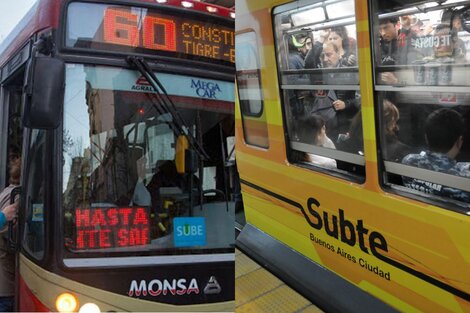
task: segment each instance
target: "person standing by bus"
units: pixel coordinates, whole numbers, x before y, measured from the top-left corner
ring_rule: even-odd
[[[9,181],[10,185],[3,190],[0,194],[0,210],[3,210],[0,214],[0,312],[6,312],[13,311],[13,306],[15,290],[15,254],[10,252],[7,245],[6,235],[8,230],[8,226],[5,226],[6,221],[11,221],[16,215],[18,203],[10,204],[10,195],[12,190],[19,185],[20,181],[21,165],[21,158],[17,156],[10,158],[9,171],[10,176]]]
[[[18,204],[16,201],[15,203],[5,206],[3,210],[1,211],[0,212],[0,228],[3,228],[7,222],[8,222],[14,219],[16,216]]]

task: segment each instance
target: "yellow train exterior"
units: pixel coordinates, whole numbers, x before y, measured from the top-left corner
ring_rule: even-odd
[[[275,262],[280,251],[272,251],[279,244],[293,250],[284,255],[287,264],[297,256],[304,259],[303,267],[294,269],[304,273],[307,281],[297,280],[299,289],[329,310],[371,311],[366,301],[360,303],[350,298],[344,307],[335,306],[335,302],[351,296],[332,286],[323,289],[330,296],[315,292],[329,283],[306,278],[312,268],[317,267],[381,302],[392,310],[407,312],[470,312],[470,211],[466,202],[456,209],[417,193],[397,192],[383,181],[385,160],[381,158],[379,121],[381,115],[377,104],[380,87],[374,88],[374,50],[376,11],[371,1],[354,0],[354,23],[357,48],[358,80],[361,103],[364,165],[365,173],[360,180],[349,179],[336,172],[294,162],[288,155],[293,145],[288,138],[293,133],[288,128],[288,114],[283,106],[283,84],[280,46],[281,30],[275,20],[279,12],[296,12],[309,5],[321,7],[329,2],[268,0],[262,1],[237,0],[236,34],[238,99],[236,110],[236,156],[242,187],[246,224],[238,240],[241,246],[257,255],[269,267],[288,279],[293,270]],[[255,48],[250,62],[256,63],[250,67],[244,58],[248,58],[239,47],[250,40]],[[277,244],[252,244],[249,230],[255,230],[261,238]],[[452,89],[451,94],[463,99],[462,90]],[[246,97],[257,100],[246,106],[243,101]],[[457,9],[462,10],[469,5],[464,1]],[[421,86],[414,86],[420,92],[428,92]],[[394,13],[383,9],[384,15]]]

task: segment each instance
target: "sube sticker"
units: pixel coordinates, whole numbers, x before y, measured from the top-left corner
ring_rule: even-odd
[[[173,223],[174,229],[174,243],[176,247],[193,246],[206,246],[206,234],[205,219],[201,217],[180,217],[178,218],[174,218]]]

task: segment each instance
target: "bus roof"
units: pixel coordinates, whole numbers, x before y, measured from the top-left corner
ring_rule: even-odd
[[[58,24],[60,9],[65,0],[37,0],[36,2],[28,12],[15,27],[0,45],[0,68],[4,66],[11,56],[23,46],[32,35],[48,28],[57,28]],[[234,10],[224,7],[193,0],[136,0],[135,5],[142,3],[147,3],[176,6],[185,8],[191,10],[203,12],[227,18],[235,18]],[[104,4],[109,2],[103,1]]]

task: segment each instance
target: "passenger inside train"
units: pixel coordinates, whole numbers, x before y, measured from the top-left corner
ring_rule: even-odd
[[[458,162],[455,160],[461,149],[464,140],[463,136],[465,124],[461,114],[454,110],[449,108],[441,108],[431,113],[427,118],[425,128],[426,141],[428,149],[417,154],[409,154],[401,161],[405,164],[414,166],[443,173],[466,177],[470,177],[470,162]],[[470,192],[467,192],[438,184],[428,182],[418,179],[404,176],[403,181],[406,187],[418,190],[427,193],[446,197],[470,203]]]
[[[345,10],[333,19],[326,16],[315,15],[320,10],[315,6],[286,12],[278,16],[277,53],[287,119],[287,130],[290,141],[290,161],[303,166],[313,165],[314,169],[326,170],[330,173],[363,179],[365,175],[361,104],[357,58],[357,37],[354,19]],[[380,87],[375,94],[375,104],[377,112],[376,126],[380,133],[379,152],[387,172],[387,183],[407,188],[402,179],[401,170],[389,169],[391,163],[400,164],[406,155],[420,153],[428,148],[425,129],[428,117],[435,111],[444,108],[450,108],[462,115],[467,125],[463,128],[464,136],[469,136],[470,94],[463,89],[467,86],[465,66],[469,60],[467,51],[470,51],[470,34],[462,19],[464,9],[460,7],[447,7],[424,12],[409,10],[404,13],[388,11],[383,3],[384,8],[378,8],[381,13],[376,16],[377,22],[373,30],[376,35],[372,47],[375,64],[375,84]],[[326,137],[330,139],[335,149],[320,150],[321,145],[311,142],[307,139],[315,137],[312,116],[320,116],[325,123]],[[456,157],[458,162],[470,160],[470,144],[464,140],[461,151]],[[312,48],[301,50],[292,48],[292,38],[296,38],[296,42],[313,42]],[[315,162],[314,156],[334,160],[335,166]],[[288,61],[294,52],[303,65],[298,67]],[[311,137],[303,133],[303,125],[310,122]],[[308,84],[303,80],[294,81],[292,77],[309,77]],[[299,153],[309,157],[298,157]]]
[[[469,145],[467,138],[470,134],[470,113],[467,74],[465,68],[469,59],[467,53],[470,43],[470,31],[462,26],[462,13],[466,9],[461,7],[447,8],[439,10],[432,10],[426,13],[420,12],[410,15],[402,15],[387,13],[383,18],[379,15],[380,26],[376,29],[380,49],[375,51],[376,73],[376,84],[380,86],[376,100],[384,105],[377,108],[380,112],[381,152],[385,165],[386,173],[386,183],[397,186],[398,190],[417,191],[417,195],[440,201],[444,199],[457,200],[464,203],[470,203],[464,182],[451,178],[447,181],[451,186],[431,173],[418,170],[423,169],[459,176],[468,177]],[[410,165],[419,169],[403,169],[398,164]],[[400,190],[400,186],[407,187]]]

